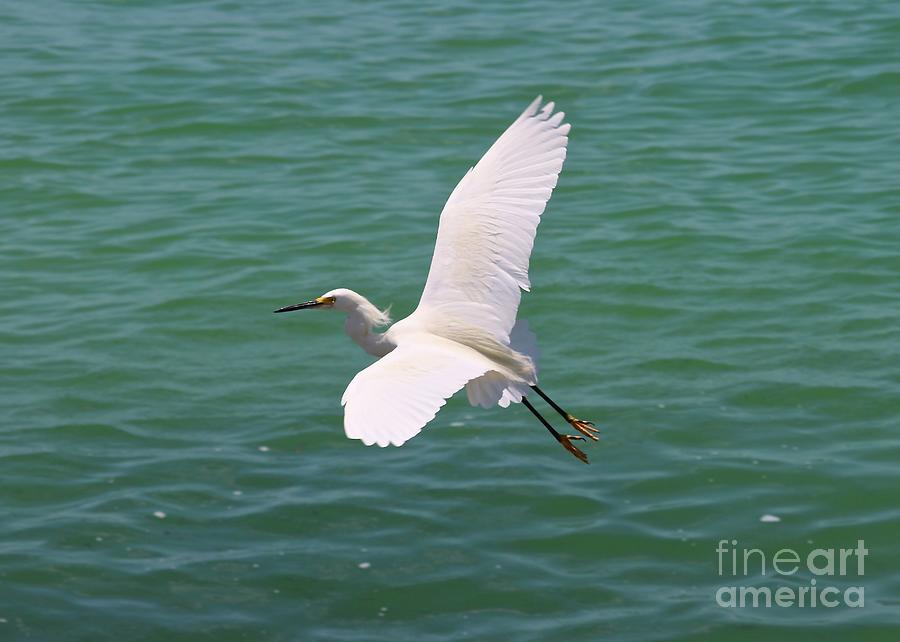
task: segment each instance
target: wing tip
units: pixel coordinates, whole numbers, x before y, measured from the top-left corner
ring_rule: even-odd
[[[543,101],[543,96],[539,94],[529,105],[524,111],[522,115],[524,117],[530,117],[536,114]]]
[[[571,124],[562,122],[565,117],[565,112],[561,111],[554,112],[556,105],[555,101],[549,100],[545,103],[543,95],[538,95],[520,115],[519,120],[523,120],[531,118],[547,122],[561,134],[566,137],[571,129]]]
[[[385,449],[389,446],[399,447],[403,445],[413,437],[420,433],[421,429],[415,433],[405,437],[398,437],[394,435],[388,436],[380,434],[376,436],[372,435],[356,434],[355,431],[352,432],[345,423],[345,434],[348,439],[358,440],[368,447],[375,445]]]

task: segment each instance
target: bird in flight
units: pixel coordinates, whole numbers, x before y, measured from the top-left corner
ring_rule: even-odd
[[[580,420],[558,406],[537,384],[538,344],[526,321],[516,319],[522,291],[529,291],[528,265],[538,224],[565,160],[570,125],[563,122],[564,112],[554,112],[554,102],[544,103],[539,95],[508,128],[452,191],[441,213],[433,257],[424,290],[414,312],[381,332],[374,331],[391,323],[389,316],[357,292],[344,288],[332,290],[313,300],[280,308],[276,313],[307,309],[334,309],[346,314],[345,332],[368,353],[380,359],[354,376],[342,398],[346,436],[370,444],[399,446],[419,433],[453,394],[465,387],[469,403],[486,408],[522,403],[566,450],[586,464],[589,458],[572,442],[586,439],[597,440],[598,431],[591,422]],[[543,417],[527,398],[533,391],[580,434],[561,434]]]

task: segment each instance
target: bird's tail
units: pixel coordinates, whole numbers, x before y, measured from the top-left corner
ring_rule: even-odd
[[[512,403],[519,403],[524,395],[529,392],[528,383],[521,381],[512,381],[497,371],[491,371],[471,381],[466,385],[467,396],[471,405],[488,408],[496,404],[506,408]],[[534,380],[532,384],[537,384],[537,370],[540,353],[536,336],[529,328],[526,320],[520,319],[515,324],[510,334],[510,348],[515,352],[528,358],[532,362]]]
[[[536,335],[530,329],[527,320],[519,319],[516,322],[510,334],[510,347],[514,350],[529,357],[533,364],[535,376],[537,376],[538,366],[538,361],[541,353],[538,344]]]

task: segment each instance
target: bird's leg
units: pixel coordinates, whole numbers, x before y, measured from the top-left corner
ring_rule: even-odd
[[[558,413],[574,428],[587,437],[595,441],[599,439],[598,435],[599,431],[592,422],[578,419],[564,410],[558,405],[535,384],[530,387],[534,390]]]
[[[574,456],[586,464],[589,462],[586,454],[577,448],[572,442],[574,440],[583,440],[584,437],[577,435],[564,435],[555,430],[523,395],[522,403],[530,410],[561,445]]]

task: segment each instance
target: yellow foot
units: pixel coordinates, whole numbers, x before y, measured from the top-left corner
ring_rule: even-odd
[[[559,441],[563,446],[567,450],[574,456],[583,462],[587,464],[589,463],[587,455],[575,446],[572,442],[574,440],[584,440],[585,437],[573,435],[559,435]]]
[[[595,428],[593,423],[589,421],[585,421],[578,419],[571,415],[567,415],[566,419],[571,426],[590,439],[595,441],[599,441],[599,429]]]

